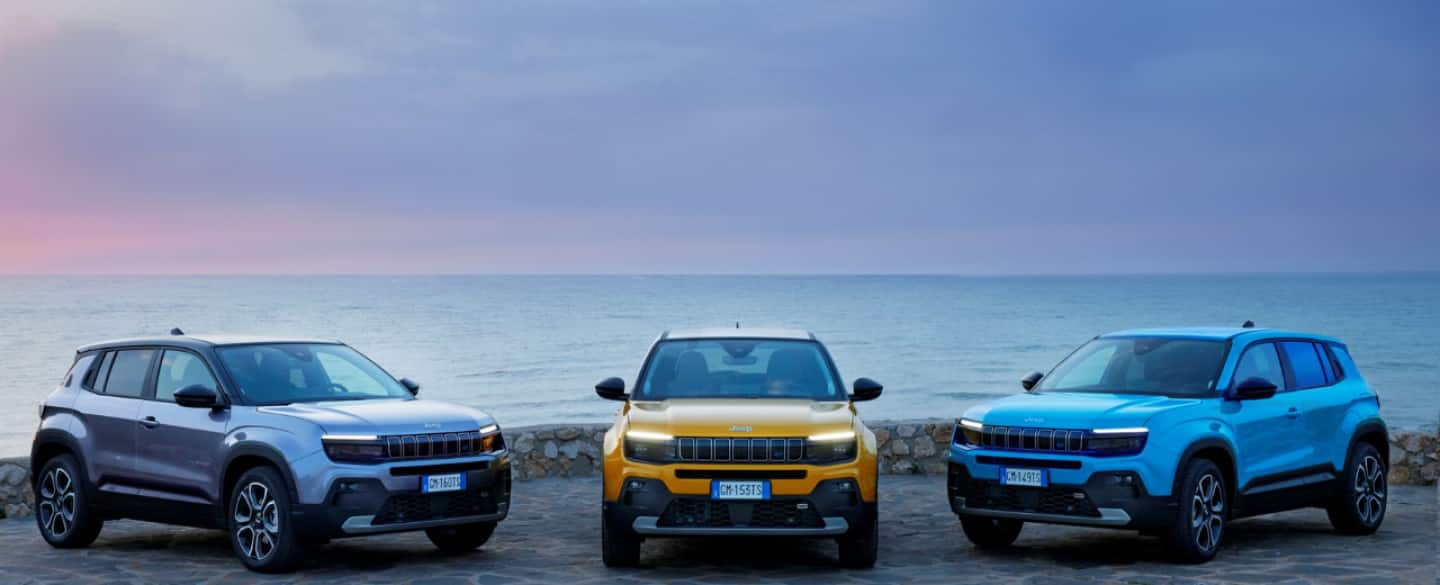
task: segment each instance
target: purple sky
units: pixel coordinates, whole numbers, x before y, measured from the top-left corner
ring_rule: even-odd
[[[1431,1],[1341,2],[703,2],[32,2],[0,0],[0,273],[611,273],[1023,273],[1437,270],[1440,263],[1440,3]]]

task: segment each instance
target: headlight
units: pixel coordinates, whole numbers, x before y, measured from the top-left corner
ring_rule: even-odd
[[[674,460],[675,456],[675,444],[673,436],[663,433],[643,431],[629,431],[624,436],[623,447],[626,458],[631,460],[664,463]]]
[[[1143,450],[1148,436],[1148,429],[1142,427],[1128,428],[1096,429],[1090,432],[1085,444],[1086,450],[1097,456],[1121,456],[1138,454]]]
[[[840,431],[842,432],[825,433],[813,435],[807,438],[805,445],[804,462],[818,464],[833,463],[851,460],[855,458],[857,449],[857,440],[854,431]]]
[[[386,456],[384,445],[376,435],[324,435],[321,440],[327,456],[333,461],[352,463],[374,463],[382,461]]]
[[[495,453],[505,450],[506,446],[501,433],[497,425],[493,424],[483,428],[479,431],[482,436],[479,440],[478,449],[478,453]]]
[[[966,445],[979,446],[982,442],[982,434],[984,426],[981,422],[967,419],[960,419],[957,422],[953,436],[953,443],[960,445]]]

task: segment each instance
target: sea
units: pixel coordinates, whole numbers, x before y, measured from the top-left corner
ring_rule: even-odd
[[[25,455],[38,421],[37,406],[59,383],[80,345],[105,339],[166,334],[174,326],[192,333],[227,333],[339,339],[362,351],[394,374],[421,382],[421,398],[454,402],[485,409],[506,426],[611,420],[619,404],[596,397],[593,383],[618,375],[631,383],[650,344],[666,329],[700,327],[779,327],[809,329],[826,343],[846,380],[865,375],[886,385],[882,398],[859,406],[866,419],[954,418],[971,405],[1022,391],[1018,380],[1030,371],[1044,371],[1096,334],[1133,327],[1255,324],[1335,335],[1347,343],[1362,372],[1381,396],[1383,414],[1393,428],[1428,428],[1440,421],[1440,273],[1340,274],[997,277],[928,276],[0,276],[0,371],[6,381],[0,394],[0,456]]]

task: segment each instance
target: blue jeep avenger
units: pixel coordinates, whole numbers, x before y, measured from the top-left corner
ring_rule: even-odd
[[[1242,328],[1173,328],[1124,331],[1096,337],[1069,355],[1047,374],[1032,373],[1021,381],[1027,392],[970,408],[957,423],[949,455],[948,497],[967,537],[980,548],[1009,546],[1018,536],[1025,521],[1129,529],[1160,537],[1180,562],[1206,562],[1218,552],[1228,520],[1303,507],[1323,507],[1339,533],[1371,534],[1381,525],[1387,504],[1388,439],[1377,397],[1360,374],[1344,343],[1325,336],[1254,328],[1248,322]]]

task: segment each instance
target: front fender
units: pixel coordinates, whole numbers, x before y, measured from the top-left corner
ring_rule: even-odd
[[[242,426],[228,433],[223,443],[224,460],[223,471],[217,479],[216,495],[224,495],[227,489],[226,476],[235,460],[245,457],[258,457],[266,460],[278,469],[286,481],[293,501],[298,501],[298,480],[304,480],[297,475],[292,464],[322,450],[318,436],[302,436],[290,431],[268,426]],[[223,501],[223,497],[216,499]]]
[[[1197,453],[1212,448],[1221,450],[1227,454],[1231,461],[1230,469],[1225,469],[1236,485],[1243,485],[1247,479],[1238,468],[1239,454],[1236,450],[1236,442],[1233,428],[1218,419],[1205,418],[1188,421],[1165,431],[1162,436],[1150,436],[1149,443],[1160,448],[1158,452],[1151,454],[1153,468],[1159,477],[1170,478],[1169,484],[1162,487],[1168,491],[1164,494],[1158,493],[1162,486],[1152,486],[1152,495],[1169,495],[1177,493],[1182,467]]]

